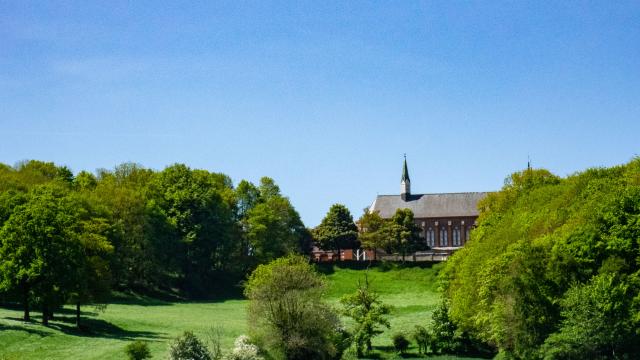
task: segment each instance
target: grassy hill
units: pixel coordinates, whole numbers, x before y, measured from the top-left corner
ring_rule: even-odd
[[[124,345],[132,340],[140,339],[149,341],[153,358],[165,358],[169,342],[184,330],[191,330],[205,339],[210,328],[217,327],[222,330],[222,346],[228,350],[237,336],[246,332],[246,300],[238,299],[204,302],[167,302],[144,298],[129,298],[110,304],[102,313],[91,308],[85,308],[84,321],[90,330],[83,332],[76,330],[71,309],[66,313],[59,314],[48,328],[36,323],[22,323],[20,309],[0,308],[0,359],[124,359]],[[340,296],[355,290],[358,279],[363,279],[366,272],[375,289],[380,293],[383,301],[394,306],[391,321],[392,328],[376,339],[373,344],[383,358],[394,358],[393,354],[387,351],[391,345],[390,335],[400,331],[410,333],[416,324],[426,324],[438,300],[435,278],[439,267],[400,267],[393,265],[374,267],[370,269],[333,266],[323,266],[318,269],[328,277],[329,286],[326,296],[327,300],[337,306]],[[454,357],[433,357],[442,359]],[[39,314],[34,313],[36,321]]]

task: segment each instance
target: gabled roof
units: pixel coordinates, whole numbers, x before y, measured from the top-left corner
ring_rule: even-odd
[[[414,194],[410,194],[406,202],[398,195],[379,195],[370,207],[370,211],[379,211],[380,216],[384,218],[391,218],[397,209],[402,209],[407,208],[413,211],[415,218],[455,217],[472,216],[478,216],[479,212],[477,206],[478,202],[489,194],[488,192],[467,192],[465,193]]]

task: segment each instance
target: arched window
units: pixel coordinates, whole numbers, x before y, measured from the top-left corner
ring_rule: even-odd
[[[440,230],[440,246],[443,247],[447,246],[448,241],[448,237],[447,230],[443,225]]]
[[[435,246],[435,232],[433,228],[431,227],[430,226],[427,230],[426,234],[427,244],[431,248]]]
[[[460,230],[458,226],[456,225],[453,230],[453,234],[452,232],[453,238],[453,246],[459,246],[461,245],[460,238]]]

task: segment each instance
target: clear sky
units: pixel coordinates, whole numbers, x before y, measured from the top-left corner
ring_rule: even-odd
[[[616,1],[545,1],[331,2],[201,1],[197,2],[129,1],[28,2],[0,0],[0,162],[12,164],[25,159],[39,159],[67,165],[75,171],[108,168],[129,160],[157,170],[176,162],[231,175],[235,183],[244,178],[255,182],[264,175],[273,177],[309,226],[317,225],[332,203],[345,203],[357,218],[378,194],[398,194],[403,152],[407,153],[413,192],[453,192],[498,190],[509,173],[524,168],[529,154],[533,164],[563,176],[588,167],[624,163],[640,152],[640,2]]]

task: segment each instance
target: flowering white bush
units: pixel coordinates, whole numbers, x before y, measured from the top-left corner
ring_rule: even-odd
[[[234,344],[234,348],[231,353],[227,355],[226,360],[263,360],[263,357],[258,355],[259,348],[255,345],[250,343],[249,337],[245,335],[241,335],[235,340]]]
[[[186,331],[171,344],[169,351],[169,360],[211,360],[211,357],[205,345],[190,331]]]

